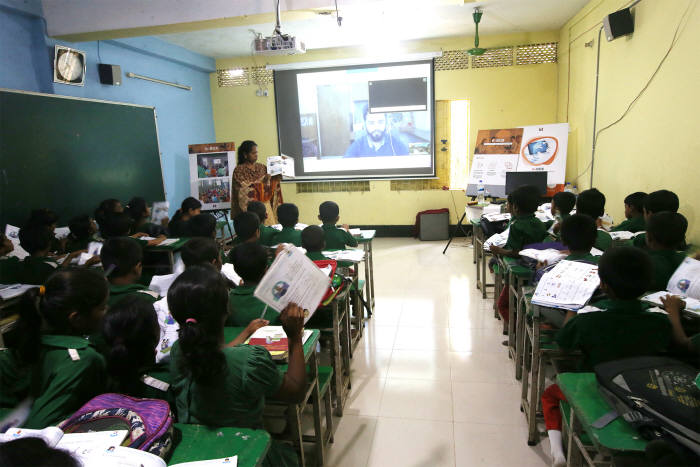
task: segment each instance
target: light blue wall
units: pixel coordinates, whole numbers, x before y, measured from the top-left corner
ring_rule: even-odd
[[[70,43],[45,37],[43,19],[15,8],[11,0],[0,0],[0,87],[153,106],[156,110],[164,180],[171,211],[177,209],[182,200],[189,195],[189,174],[187,144],[211,142],[215,141],[209,80],[209,73],[215,70],[215,60],[151,37],[103,41],[97,42]],[[87,55],[86,83],[83,87],[53,83],[52,65],[53,46],[58,43],[84,51]],[[122,86],[100,85],[97,71],[97,63],[120,64],[122,72]],[[126,77],[126,71],[191,86],[191,91]]]

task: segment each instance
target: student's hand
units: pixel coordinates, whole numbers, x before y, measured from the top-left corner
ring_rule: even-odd
[[[278,245],[275,250],[275,257],[277,256],[285,250],[288,244],[282,243]]]
[[[140,238],[145,236],[149,236],[145,233],[141,232],[137,232],[130,236],[132,238]]]
[[[350,228],[348,224],[344,224],[340,227],[344,230],[349,231],[349,227]]]
[[[79,256],[83,253],[87,253],[86,249],[82,250],[75,251],[66,255],[65,258],[61,264],[61,266],[68,266],[71,264],[72,260]]]
[[[163,242],[167,237],[165,235],[161,235],[156,238],[152,240],[149,240],[147,244],[149,246],[156,246]]]
[[[0,244],[0,256],[2,256],[6,255],[10,253],[14,250],[14,245],[9,238],[6,237],[5,236]]]
[[[503,255],[505,251],[503,248],[495,245],[491,245],[489,250],[492,254],[499,255]]]
[[[561,231],[561,226],[558,222],[553,225],[553,232],[555,233],[559,233],[560,229]]]
[[[659,297],[664,307],[670,318],[680,319],[680,313],[685,307],[685,303],[680,297],[668,294],[670,295],[663,296]]]
[[[167,216],[162,219],[161,220],[161,226],[166,227],[168,226],[170,220]]]
[[[289,340],[301,340],[304,323],[304,310],[294,303],[289,303],[281,313],[280,318],[284,330]]]
[[[84,265],[85,267],[89,267],[100,263],[101,261],[101,257],[98,255],[94,255],[89,259],[88,259]]]
[[[265,326],[269,325],[269,321],[267,320],[258,318],[251,321],[246,327],[244,332],[248,334],[249,336],[251,335],[257,330]]]

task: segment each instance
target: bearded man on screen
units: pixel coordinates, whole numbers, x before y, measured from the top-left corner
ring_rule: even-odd
[[[396,135],[392,135],[386,113],[369,113],[366,105],[363,110],[364,119],[365,133],[359,137],[350,145],[345,154],[348,157],[363,157],[384,156],[407,155],[409,154],[408,146]]]

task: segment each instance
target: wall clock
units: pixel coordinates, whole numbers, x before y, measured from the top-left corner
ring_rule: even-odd
[[[84,86],[86,67],[86,56],[85,52],[59,45],[55,45],[54,68],[54,82],[80,86]]]

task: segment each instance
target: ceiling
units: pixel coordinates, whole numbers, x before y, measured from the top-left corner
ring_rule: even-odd
[[[589,0],[489,0],[473,2],[468,1],[392,0],[354,1],[349,4],[343,0],[338,0],[342,26],[338,26],[334,11],[327,8],[307,9],[292,15],[288,12],[282,11],[282,32],[296,36],[305,42],[307,49],[318,49],[335,47],[363,46],[380,48],[403,41],[455,36],[474,35],[472,13],[474,6],[482,6],[483,15],[480,25],[480,35],[487,35],[558,30],[586,4]],[[270,35],[274,28],[273,22],[258,24],[251,15],[252,24],[247,24],[177,33],[156,35],[161,39],[207,56],[219,58],[250,55],[254,32]],[[285,16],[292,19],[285,22]]]

